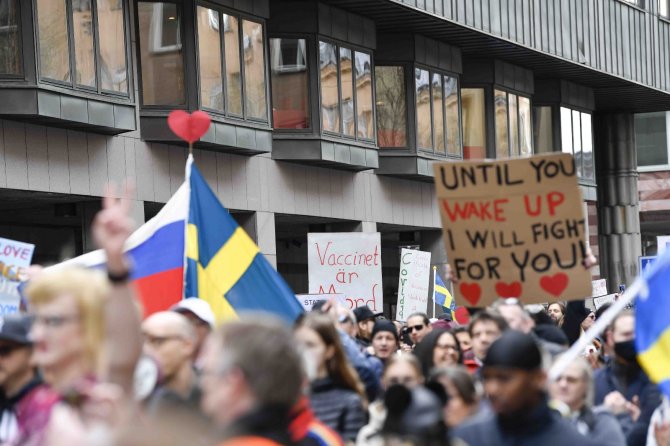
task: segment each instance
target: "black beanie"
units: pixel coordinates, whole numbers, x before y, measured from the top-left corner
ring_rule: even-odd
[[[385,331],[392,333],[396,341],[399,342],[399,338],[397,332],[395,324],[391,321],[383,319],[384,320],[377,320],[374,325],[370,340],[374,339],[375,335],[380,332]]]
[[[491,345],[483,362],[483,367],[494,367],[518,369],[529,371],[540,369],[542,366],[542,355],[533,337],[515,330],[508,330]]]

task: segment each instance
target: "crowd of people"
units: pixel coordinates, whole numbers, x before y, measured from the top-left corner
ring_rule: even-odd
[[[351,310],[334,301],[323,302],[290,325],[267,314],[247,314],[218,326],[208,302],[192,297],[144,319],[129,279],[132,266],[122,249],[132,227],[125,201],[108,198],[93,224],[93,236],[107,256],[107,273],[66,267],[34,272],[26,289],[28,312],[0,319],[0,388],[3,397],[0,418],[0,445],[162,445],[273,445],[543,445],[645,445],[670,446],[670,418],[658,387],[652,383],[636,361],[634,312],[625,311],[555,380],[549,382],[546,371],[603,313],[589,311],[583,302],[525,306],[516,299],[499,299],[492,307],[474,312],[467,326],[450,319],[450,311],[435,320],[422,313],[411,314],[406,321],[392,321],[364,306]]]

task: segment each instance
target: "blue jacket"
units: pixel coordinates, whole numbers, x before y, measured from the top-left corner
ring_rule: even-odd
[[[380,361],[376,358],[367,355],[360,350],[356,341],[343,331],[338,329],[345,354],[358,374],[365,387],[367,399],[374,402],[380,390],[380,379],[383,367]]]
[[[636,395],[639,399],[641,412],[638,420],[634,422],[629,414],[619,414],[617,418],[625,435],[628,446],[645,446],[647,431],[654,410],[661,404],[661,396],[659,388],[651,382],[642,369],[633,369],[629,372],[632,377],[627,386],[618,378],[624,374],[624,367],[614,360],[608,366],[597,370],[594,376],[594,405],[602,405],[606,396],[613,391],[619,391],[628,401],[632,401]]]

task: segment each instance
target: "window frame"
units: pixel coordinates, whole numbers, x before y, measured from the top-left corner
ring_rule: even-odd
[[[529,114],[531,133],[531,138],[530,142],[531,146],[531,154],[535,153],[533,133],[534,123],[533,110],[535,106],[540,105],[533,102],[532,95],[504,87],[494,84],[490,92],[493,112],[493,120],[492,124],[494,145],[493,152],[498,160],[497,154],[498,152],[498,140],[497,127],[495,124],[495,97],[496,91],[504,92],[506,96],[507,135],[508,145],[508,159],[520,158],[524,156],[521,152],[521,137],[522,133],[520,125],[520,103],[519,99],[522,97],[528,99],[530,114]],[[517,135],[517,146],[519,150],[519,154],[514,157],[511,156],[512,144],[512,138],[509,94],[515,95],[517,104],[516,111]]]
[[[670,20],[670,0],[658,0],[657,6],[658,8],[658,17],[665,20]],[[661,5],[665,3],[666,13],[667,14],[662,14],[661,11]]]
[[[666,164],[662,164],[643,166],[637,165],[637,170],[640,172],[670,171],[670,112],[665,111],[666,127],[666,145],[667,157],[668,161]],[[637,155],[637,145],[636,147],[636,157]]]
[[[70,82],[62,81],[43,76],[41,71],[38,0],[32,0],[33,16],[33,23],[36,52],[35,62],[36,74],[36,80],[38,84],[63,88],[70,92],[88,93],[97,97],[133,100],[132,92],[134,83],[131,77],[131,53],[130,49],[131,41],[129,19],[129,1],[121,0],[123,23],[123,28],[127,91],[119,92],[103,89],[101,80],[100,47],[98,12],[98,0],[91,0],[91,16],[93,36],[93,43],[95,74],[95,87],[81,85],[76,82],[76,51],[74,39],[74,32],[72,0],[64,0],[66,4],[66,24],[68,40],[68,50]]]
[[[318,108],[320,114],[320,97],[315,100],[313,91],[316,84],[320,96],[320,82],[315,78],[319,74],[311,75],[312,71],[319,72],[314,68],[318,68],[318,53],[312,54],[315,45],[318,45],[318,39],[314,39],[314,35],[306,33],[273,33],[267,36],[268,52],[269,59],[267,64],[269,68],[269,75],[268,80],[271,121],[271,125],[273,132],[294,134],[297,133],[312,134],[315,130],[314,120],[315,114],[314,107]],[[272,91],[274,87],[272,84],[272,67],[273,63],[270,45],[270,39],[305,39],[305,55],[307,78],[307,115],[309,119],[309,124],[306,128],[302,129],[278,128],[274,126],[274,105],[272,95]],[[317,59],[313,62],[311,59]]]
[[[24,7],[22,7],[21,0],[16,0],[16,17],[17,23],[16,28],[18,39],[18,61],[20,70],[20,74],[0,73],[0,81],[22,80],[26,79],[26,69],[24,53],[24,31],[25,22],[23,19]],[[9,26],[5,27],[0,25],[0,31],[5,28],[12,28]]]
[[[266,20],[205,0],[193,0],[192,6],[194,45],[195,74],[194,85],[196,90],[197,106],[215,116],[231,120],[261,124],[271,126],[272,122],[271,94],[270,85],[271,81],[269,39]],[[223,89],[223,111],[202,106],[202,97],[200,77],[200,38],[198,34],[197,11],[198,7],[203,7],[209,10],[213,10],[218,13],[221,66],[221,85]],[[265,107],[265,119],[248,116],[246,104],[246,68],[244,62],[244,36],[243,25],[244,21],[260,24],[263,30],[263,68],[265,81],[264,86],[266,102]],[[240,76],[241,114],[229,111],[228,102],[228,84],[226,67],[227,63],[225,55],[226,51],[225,40],[226,25],[223,16],[234,16],[238,21],[238,41]],[[184,56],[185,84],[185,89],[188,90],[190,83],[187,66],[188,60]],[[189,101],[188,92],[186,92],[186,101]],[[211,20],[210,12],[207,19]],[[224,23],[223,28],[220,23]],[[183,32],[183,27],[179,30]]]
[[[318,88],[318,114],[320,134],[325,136],[344,141],[377,146],[377,129],[375,75],[375,70],[374,51],[348,42],[340,41],[317,33],[314,45],[316,48],[316,59],[313,65],[316,69],[315,76]],[[320,71],[320,50],[319,46],[320,42],[335,45],[338,93],[338,108],[340,112],[339,127],[339,132],[335,132],[323,129],[322,100],[322,89]],[[362,138],[358,136],[358,90],[356,85],[355,72],[355,52],[367,54],[370,58],[371,92],[372,105],[371,110],[373,123],[372,128],[372,138]],[[344,122],[342,118],[342,86],[340,56],[340,47],[351,50],[352,54],[352,75],[353,88],[352,95],[354,102],[354,132],[353,136],[345,135],[344,130]]]
[[[559,152],[563,152],[563,127],[561,115],[561,109],[564,108],[570,110],[571,122],[571,130],[572,140],[574,141],[575,135],[572,123],[574,120],[574,114],[575,112],[579,113],[580,133],[580,142],[582,145],[580,149],[582,153],[584,152],[583,147],[582,114],[587,114],[591,116],[591,150],[593,161],[593,180],[583,178],[583,175],[578,175],[578,181],[580,185],[591,186],[597,186],[596,169],[596,152],[594,143],[595,139],[593,121],[593,111],[580,107],[573,106],[562,102],[555,105],[558,112],[558,118],[559,130],[558,135],[555,135],[559,144],[557,148]],[[581,164],[576,170],[584,172],[584,159],[582,155]],[[575,154],[575,150],[574,143],[572,143],[572,154],[574,160]]]
[[[463,160],[463,154],[462,103],[461,92],[462,87],[460,78],[458,74],[444,70],[436,69],[420,63],[413,63],[411,66],[411,85],[413,89],[413,98],[415,137],[415,146],[417,154],[421,153],[426,154],[442,159],[446,159]],[[432,152],[420,147],[419,142],[418,119],[418,111],[416,107],[416,74],[416,69],[428,71],[428,79],[430,103],[431,136],[432,148]],[[445,90],[445,77],[456,79],[457,83],[458,121],[459,145],[458,155],[450,154],[448,144],[448,137],[447,114]],[[441,76],[442,101],[442,117],[444,132],[443,136],[444,142],[444,154],[436,152],[434,113],[433,88],[432,78],[435,73]]]

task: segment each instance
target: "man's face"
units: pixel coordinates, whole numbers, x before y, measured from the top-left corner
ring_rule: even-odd
[[[200,350],[202,347],[206,339],[211,332],[211,328],[209,324],[205,322],[197,316],[191,311],[179,311],[178,313],[186,317],[194,328],[197,336],[197,341],[196,350]]]
[[[525,333],[529,333],[531,329],[529,318],[525,315],[523,310],[517,305],[500,305],[498,308],[499,313],[501,314],[508,324],[511,329]]]
[[[548,307],[548,313],[552,320],[556,322],[558,322],[563,315],[562,309],[561,309],[560,305],[557,304],[553,304]]]
[[[482,370],[482,376],[485,392],[489,399],[492,408],[497,415],[512,415],[522,409],[531,407],[538,399],[544,384],[544,373],[540,371],[527,371],[519,369],[515,369],[498,367],[487,367]]]
[[[553,398],[561,401],[569,406],[571,410],[576,411],[581,409],[585,401],[587,389],[587,385],[584,374],[578,365],[572,363],[551,386],[550,390]]]
[[[388,359],[392,355],[397,351],[398,345],[395,336],[387,331],[378,331],[375,335],[371,343],[377,357],[384,360]]]
[[[476,358],[482,361],[485,357],[491,344],[500,337],[502,333],[495,322],[488,320],[482,320],[477,322],[471,329],[472,335],[472,349]]]
[[[230,381],[219,369],[219,365],[222,353],[221,343],[210,336],[206,341],[203,347],[202,360],[202,368],[200,384],[202,391],[202,395],[200,403],[201,408],[204,413],[220,424],[225,425],[229,423],[231,417],[226,409],[233,400],[233,390]]]
[[[366,320],[358,322],[359,334],[360,337],[364,339],[370,339],[371,334],[374,326],[374,319],[366,319]]]
[[[144,337],[144,353],[152,357],[158,362],[162,374],[168,379],[172,378],[186,362],[190,362],[194,347],[193,342],[184,338],[184,335],[179,326],[171,321],[148,318],[142,325],[142,330]]]
[[[0,341],[0,388],[7,390],[8,385],[11,386],[13,381],[26,375],[32,369],[30,361],[33,349],[29,346],[7,341]]]
[[[74,297],[66,294],[58,296],[51,301],[34,307],[34,313],[35,319],[31,329],[31,337],[34,343],[33,358],[36,365],[43,368],[50,368],[64,366],[71,361],[79,361],[86,351],[81,315]]]
[[[629,341],[635,339],[635,319],[633,315],[625,315],[618,318],[611,331],[611,344],[612,348],[615,343]]]
[[[412,340],[415,345],[419,343],[426,335],[432,331],[430,324],[426,324],[424,319],[420,316],[414,316],[409,318],[407,322],[408,331]]]
[[[469,332],[465,331],[461,331],[456,333],[456,336],[462,351],[463,352],[469,351],[472,347],[472,343],[471,338]]]

